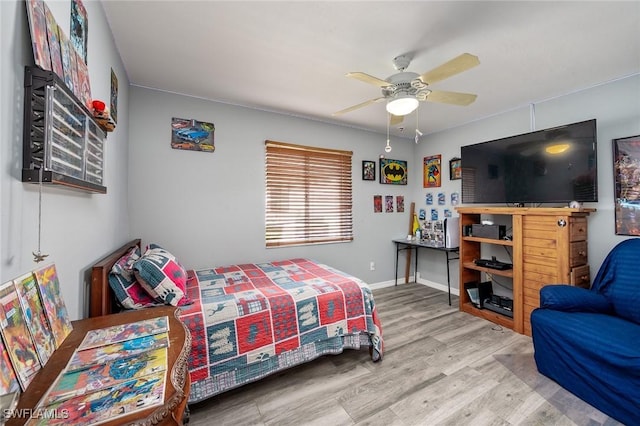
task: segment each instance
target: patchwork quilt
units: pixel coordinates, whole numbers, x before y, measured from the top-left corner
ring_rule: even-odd
[[[279,262],[239,265],[190,271],[186,289],[188,296],[194,303],[182,309],[181,318],[191,332],[192,346],[189,364],[191,387],[189,402],[193,403],[279,371],[311,360],[323,355],[341,353],[345,348],[354,349],[369,348],[373,361],[381,360],[383,352],[382,330],[370,288],[361,280],[328,266],[306,259],[291,259]]]

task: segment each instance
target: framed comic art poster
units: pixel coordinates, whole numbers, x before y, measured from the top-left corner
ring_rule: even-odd
[[[640,236],[640,135],[613,140],[614,179],[615,215],[615,234],[622,235]]]
[[[396,160],[384,158],[379,159],[380,165],[380,184],[386,184],[407,185],[407,161],[401,160]]]
[[[423,188],[436,187],[441,187],[441,155],[435,155],[433,156],[424,157],[423,168]]]
[[[362,179],[368,181],[375,181],[376,177],[375,178],[376,170],[376,165],[374,161],[369,161],[365,160],[363,161],[362,162]]]
[[[450,180],[458,180],[462,179],[461,158],[453,158],[449,161],[450,175]]]

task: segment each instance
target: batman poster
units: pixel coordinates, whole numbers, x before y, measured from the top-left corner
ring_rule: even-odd
[[[403,160],[396,160],[384,158],[380,158],[380,184],[388,184],[407,185],[407,162]]]

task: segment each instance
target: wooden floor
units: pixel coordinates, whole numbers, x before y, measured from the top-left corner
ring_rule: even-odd
[[[453,297],[453,307],[448,306],[446,293],[416,284],[403,284],[396,287],[375,290],[374,295],[383,327],[385,350],[383,362],[373,363],[366,350],[360,351],[347,350],[343,354],[323,357],[312,362],[217,396],[192,406],[190,426],[219,425],[543,425],[621,425],[536,372],[530,337],[517,334],[486,321],[458,311],[457,298]]]

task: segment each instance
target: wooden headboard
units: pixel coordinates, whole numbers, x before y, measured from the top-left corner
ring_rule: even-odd
[[[109,273],[114,264],[132,248],[136,246],[140,247],[141,239],[136,239],[129,242],[106,256],[92,266],[91,275],[90,296],[89,317],[93,317],[111,314],[118,311],[114,295],[109,285],[108,278]]]

